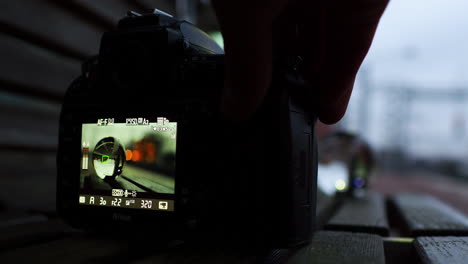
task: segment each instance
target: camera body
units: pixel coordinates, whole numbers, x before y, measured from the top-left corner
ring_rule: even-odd
[[[103,34],[99,55],[83,65],[83,73],[68,87],[60,118],[59,145],[57,157],[57,208],[60,215],[73,226],[93,230],[138,233],[153,233],[162,239],[198,240],[204,237],[251,243],[269,247],[290,247],[309,241],[315,225],[316,168],[317,164],[314,131],[315,118],[304,110],[303,83],[291,67],[286,64],[276,67],[273,84],[260,108],[250,120],[239,122],[223,120],[218,111],[223,87],[223,50],[203,32],[188,22],[177,20],[157,10],[152,13],[143,15],[131,13],[120,21],[117,30]]]

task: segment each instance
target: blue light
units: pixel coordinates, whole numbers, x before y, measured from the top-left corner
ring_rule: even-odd
[[[362,188],[364,186],[365,182],[362,178],[358,177],[357,177],[353,179],[353,186],[357,188]]]

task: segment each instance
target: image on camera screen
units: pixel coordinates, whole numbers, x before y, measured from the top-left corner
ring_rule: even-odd
[[[88,123],[82,124],[82,149],[80,177],[80,192],[88,194],[107,193],[117,189],[140,193],[144,193],[148,195],[167,194],[174,194],[175,184],[175,167],[177,123],[158,117],[156,122],[151,122],[145,118],[128,118],[119,122],[114,122],[114,118],[98,119],[98,123]]]

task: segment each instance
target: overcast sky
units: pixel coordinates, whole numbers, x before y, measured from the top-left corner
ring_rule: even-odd
[[[372,80],[379,82],[409,82],[418,86],[438,88],[444,88],[452,86],[468,86],[468,1],[464,0],[390,0],[389,5],[382,18],[375,37],[374,42],[363,65],[366,68],[370,70]]]
[[[379,148],[394,145],[392,134],[399,133],[405,137],[405,148],[418,155],[434,155],[468,157],[468,104],[466,100],[435,98],[429,100],[414,97],[410,105],[402,105],[392,94],[399,86],[426,91],[430,89],[440,89],[444,91],[456,88],[468,89],[468,0],[391,0],[382,18],[376,33],[373,44],[361,68],[356,84],[344,122],[345,126],[352,131],[360,132],[374,147]],[[363,72],[367,72],[367,86],[369,90],[367,98],[363,97]],[[367,125],[363,127],[362,118],[367,119]]]

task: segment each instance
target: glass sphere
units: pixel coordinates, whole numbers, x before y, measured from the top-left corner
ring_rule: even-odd
[[[92,154],[93,159],[93,163],[95,171],[98,177],[102,179],[109,177],[114,178],[122,174],[124,164],[126,159],[125,156],[125,151],[123,147],[118,140],[113,137],[107,137],[100,140],[96,145]]]

